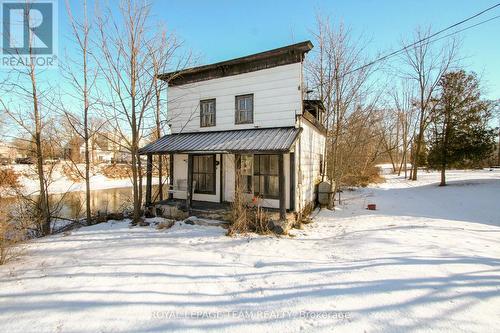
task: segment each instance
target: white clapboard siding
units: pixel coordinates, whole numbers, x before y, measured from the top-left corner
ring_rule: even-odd
[[[324,153],[325,137],[318,129],[307,121],[303,119],[301,122],[302,132],[296,146],[300,154],[296,154],[297,189],[297,199],[296,201],[299,205],[295,208],[299,210],[303,209],[306,204],[314,201],[316,196],[315,189],[315,185],[319,183],[321,179],[320,166],[321,157]]]
[[[172,133],[202,131],[214,131],[252,128],[257,127],[278,127],[295,125],[295,115],[301,113],[301,73],[302,67],[301,62],[262,70],[178,86],[168,87],[168,105],[169,121]],[[254,123],[235,125],[235,95],[254,94]],[[216,98],[216,126],[200,128],[199,106],[200,100]]]

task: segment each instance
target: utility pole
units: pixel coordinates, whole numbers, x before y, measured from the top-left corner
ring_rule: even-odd
[[[500,168],[500,98],[496,103],[496,114],[498,121],[498,136],[497,153],[497,166],[499,166]]]
[[[498,133],[498,144],[497,148],[498,152],[497,161],[497,166],[500,166],[500,109],[497,109],[497,115],[499,124]]]

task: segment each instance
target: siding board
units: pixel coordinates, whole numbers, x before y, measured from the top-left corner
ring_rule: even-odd
[[[216,126],[203,128],[204,131],[214,131],[260,127],[278,127],[295,125],[295,115],[301,113],[301,93],[300,89],[301,75],[301,62],[234,76],[226,77],[179,86],[169,87],[168,92],[168,109],[172,133],[193,132],[200,130],[199,121],[199,102],[204,99],[215,98],[217,107],[216,114]],[[254,94],[254,123],[235,125],[234,105],[235,96],[250,93]]]

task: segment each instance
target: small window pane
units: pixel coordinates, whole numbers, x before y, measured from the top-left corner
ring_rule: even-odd
[[[200,101],[200,126],[203,127],[215,126],[215,114],[216,108],[215,99],[210,99],[212,100],[206,100]]]
[[[262,155],[260,159],[260,173],[263,174],[269,174],[269,155]]]
[[[236,96],[236,111],[235,120],[237,124],[252,123],[253,121],[253,95],[245,95],[241,96]]]
[[[214,166],[215,164],[215,155],[197,155],[193,157],[193,181],[196,181],[195,188],[195,193],[216,194],[215,187],[216,171]]]
[[[278,155],[254,155],[254,191],[255,195],[263,196],[265,198],[271,198],[275,199],[279,197],[279,159]]]
[[[241,165],[240,169],[241,175],[241,181],[242,191],[248,193],[252,193],[252,183],[253,169],[252,171],[253,163],[253,159],[252,155],[241,155]]]
[[[266,193],[273,197],[278,197],[279,195],[279,181],[278,176],[269,176],[268,179],[268,186],[266,190]]]
[[[273,175],[278,175],[278,156],[276,155],[270,155],[269,166],[269,173]]]
[[[209,157],[206,157],[205,160],[206,171],[207,169],[209,174],[214,172],[214,169],[213,156]]]
[[[241,158],[241,174],[244,175],[252,175],[252,156],[250,155],[242,155]]]
[[[193,160],[193,169],[196,173],[199,169],[199,160],[195,157]]]

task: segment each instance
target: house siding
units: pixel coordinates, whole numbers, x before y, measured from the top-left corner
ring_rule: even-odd
[[[290,64],[243,74],[178,86],[168,87],[168,107],[171,129],[172,133],[204,131],[215,131],[241,129],[247,129],[257,127],[282,127],[295,125],[295,115],[302,113],[301,90],[302,63]],[[235,95],[254,94],[254,122],[250,124],[235,124]],[[216,126],[200,128],[200,113],[199,106],[200,100],[211,99],[216,99]]]
[[[295,156],[296,160],[296,211],[302,210],[307,204],[316,200],[316,194],[315,187],[321,180],[320,165],[321,157],[324,153],[325,137],[323,133],[319,131],[316,127],[305,120],[301,119],[299,124],[303,129],[299,139],[296,144],[296,152]]]

